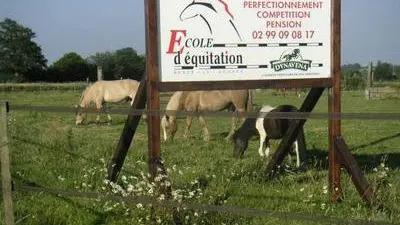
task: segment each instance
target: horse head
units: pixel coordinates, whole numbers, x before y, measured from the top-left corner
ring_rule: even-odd
[[[77,125],[81,124],[84,120],[84,118],[85,120],[84,115],[82,111],[82,107],[78,105],[75,105],[74,109],[75,108],[76,121],[75,124]]]
[[[232,138],[234,146],[233,155],[233,157],[240,158],[238,157],[243,157],[244,153],[248,146],[248,140],[240,137],[239,132],[237,131],[233,134]]]
[[[164,115],[161,120],[161,127],[163,131],[164,139],[164,141],[166,141],[169,135],[169,138],[170,136],[172,140],[173,139],[176,133],[177,129],[177,125],[176,120],[174,121],[170,119],[171,117]]]

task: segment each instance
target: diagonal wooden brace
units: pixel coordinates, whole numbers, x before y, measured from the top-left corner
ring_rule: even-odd
[[[108,180],[115,182],[117,179],[132,141],[138,125],[142,115],[135,115],[130,113],[127,118],[116,149],[110,162],[108,168]],[[130,110],[144,109],[147,98],[146,91],[146,85],[147,83],[146,74],[144,74],[140,83],[133,103]]]
[[[348,172],[357,190],[362,198],[367,204],[371,206],[374,202],[374,196],[372,188],[367,181],[362,172],[355,158],[351,153],[343,137],[339,135],[334,137],[334,142],[335,146],[339,153],[341,157],[341,161]]]
[[[278,166],[282,163],[285,156],[289,153],[290,147],[294,142],[300,130],[303,126],[307,119],[299,119],[294,123],[290,125],[290,126],[273,156],[266,169],[266,179],[269,179],[275,176],[278,170]],[[311,112],[317,103],[323,92],[325,88],[312,88],[308,94],[302,105],[299,110],[299,112]]]

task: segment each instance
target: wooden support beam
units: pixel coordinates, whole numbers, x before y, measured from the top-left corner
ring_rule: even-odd
[[[344,166],[348,172],[357,190],[362,198],[368,205],[372,205],[375,201],[374,200],[374,196],[372,188],[367,181],[362,172],[356,161],[355,157],[351,154],[349,149],[342,136],[337,136],[334,138],[334,142],[337,151],[340,155]]]
[[[130,113],[127,118],[116,149],[110,163],[108,167],[108,179],[114,183],[117,179],[120,171],[124,162],[126,156],[131,144],[138,125],[141,119],[141,115],[134,115]],[[139,85],[137,93],[136,93],[134,101],[131,107],[131,110],[144,109],[146,101],[146,84],[147,82],[146,75],[143,75],[142,79]]]
[[[284,158],[289,152],[290,148],[295,140],[300,130],[306,121],[306,119],[302,119],[300,120],[296,120],[296,122],[290,125],[290,126],[273,156],[271,160],[267,166],[266,173],[266,179],[269,179],[276,175],[276,173],[278,170],[278,166],[282,163]],[[302,105],[299,110],[299,112],[311,112],[317,103],[323,92],[325,88],[312,88],[308,94]]]
[[[340,158],[337,153],[334,143],[334,137],[340,135],[341,131],[341,120],[332,117],[341,113],[341,86],[340,82],[341,70],[341,31],[341,0],[334,0],[332,3],[332,33],[331,42],[332,46],[331,61],[331,72],[333,85],[329,93],[328,108],[330,116],[328,124],[328,134],[329,152],[328,156],[329,166],[329,188],[331,200],[333,202],[341,201],[343,197],[340,179],[341,168]]]
[[[148,109],[150,113],[148,117],[148,131],[149,139],[148,137],[149,155],[149,169],[153,179],[157,172],[157,166],[153,163],[160,158],[160,117],[158,113],[160,109],[160,94],[158,89],[153,85],[159,83],[158,58],[158,44],[157,35],[158,31],[157,14],[157,5],[156,0],[145,0],[146,36],[146,42],[147,47],[146,56],[146,64],[148,79]]]

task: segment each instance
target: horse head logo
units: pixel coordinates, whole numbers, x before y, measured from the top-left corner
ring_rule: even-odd
[[[295,60],[299,59],[302,60],[302,56],[300,54],[300,49],[294,49],[291,53],[283,54],[280,59],[283,61],[288,61]]]
[[[234,22],[234,18],[231,12],[230,12],[228,4],[223,0],[193,0],[193,2],[186,6],[182,11],[179,16],[180,20],[184,21],[186,20],[193,19],[199,17],[204,21],[207,26],[210,33],[214,34],[217,29],[221,29],[225,32],[233,29],[235,35],[241,40],[242,40],[240,35]]]

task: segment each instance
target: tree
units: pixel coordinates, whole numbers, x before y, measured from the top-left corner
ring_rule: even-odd
[[[115,75],[116,65],[117,67],[116,63],[114,53],[107,51],[106,52],[100,53],[94,53],[96,54],[91,56],[86,60],[92,67],[96,68],[98,66],[102,66],[103,74],[103,78],[106,80],[112,80],[120,78]]]
[[[85,60],[78,54],[74,52],[70,52],[65,54],[58,60],[51,65],[49,69],[49,80],[54,81],[62,81],[60,82],[69,81],[84,81],[87,77],[95,75],[93,70],[89,66]]]
[[[393,67],[391,64],[384,62],[378,61],[376,66],[375,69],[375,80],[392,80],[396,78],[396,77],[393,73]]]
[[[17,79],[32,81],[41,80],[43,77],[47,61],[43,55],[40,46],[31,40],[36,37],[35,33],[30,29],[19,24],[15,21],[9,18],[5,18],[0,24],[0,72],[6,74],[12,75]]]
[[[144,70],[144,57],[139,56],[136,51],[132,48],[128,47],[129,48],[124,48],[120,49],[115,52],[115,57],[117,65],[116,70],[115,72],[121,76],[122,77],[126,78],[130,78],[138,80],[140,80],[143,74]]]
[[[97,66],[102,66],[103,71],[104,79],[108,80],[124,78],[131,78],[136,80],[140,80],[143,74],[145,65],[145,57],[138,55],[136,51],[130,47],[126,47],[118,50],[114,52],[109,52],[97,53],[91,56],[86,60],[91,64]]]

